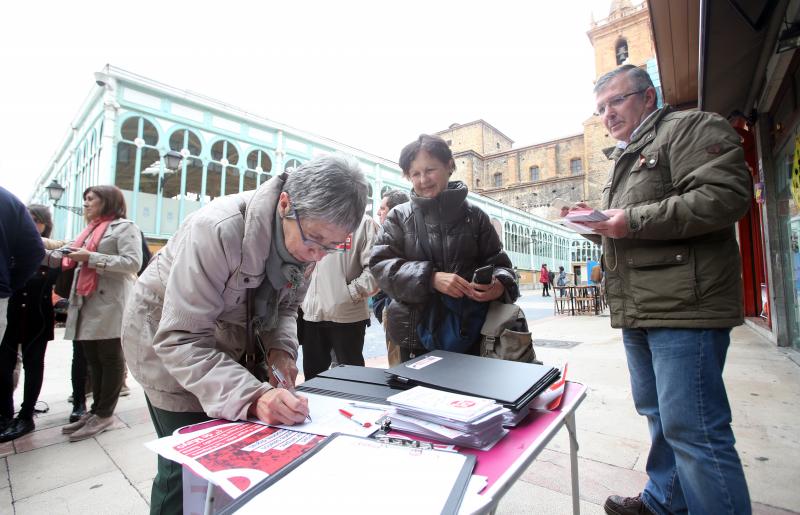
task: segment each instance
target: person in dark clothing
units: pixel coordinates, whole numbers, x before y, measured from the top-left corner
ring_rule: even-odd
[[[0,339],[5,335],[7,321],[7,310],[9,299],[16,290],[20,289],[37,270],[45,255],[42,239],[33,222],[24,204],[6,189],[0,187]],[[12,420],[0,414],[0,431],[4,431]]]
[[[379,221],[382,226],[389,212],[398,205],[408,202],[409,198],[408,194],[400,190],[390,190],[384,194],[378,211]],[[375,316],[379,323],[384,324],[385,318],[384,310],[392,300],[383,290],[379,290],[372,298],[373,311]],[[390,340],[387,332],[386,337],[387,355],[389,366],[394,366],[400,363],[400,348]]]
[[[14,413],[13,392],[13,374],[17,361],[17,348],[21,346],[24,371],[24,392],[23,403],[17,416],[0,434],[0,442],[10,441],[33,431],[35,427],[33,419],[35,406],[41,389],[43,380],[45,351],[48,341],[53,339],[54,316],[52,301],[52,288],[60,270],[60,253],[56,252],[53,261],[54,269],[43,264],[26,283],[24,287],[14,292],[9,301],[8,310],[8,324],[0,346],[0,418],[11,419]],[[53,226],[52,218],[47,207],[42,205],[30,205],[28,209],[37,229],[43,237],[49,237]]]
[[[373,245],[370,267],[379,285],[393,300],[386,309],[386,331],[389,338],[401,348],[401,362],[429,351],[422,345],[417,329],[425,305],[436,293],[455,299],[468,299],[477,303],[487,303],[492,300],[515,301],[519,293],[511,262],[487,214],[467,200],[467,187],[462,181],[448,181],[455,168],[451,150],[443,139],[436,136],[422,135],[402,150],[399,163],[404,175],[412,184],[411,201],[391,209]],[[492,281],[485,285],[471,282],[475,270],[486,265],[493,265]],[[431,258],[427,256],[417,232],[417,221],[424,226],[430,244]],[[477,353],[479,349],[471,348],[468,352]]]

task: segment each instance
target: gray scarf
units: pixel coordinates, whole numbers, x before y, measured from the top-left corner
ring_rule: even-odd
[[[286,247],[281,219],[276,208],[272,238],[272,242],[265,268],[267,279],[256,289],[254,301],[254,324],[257,332],[273,330],[277,325],[280,291],[288,287],[288,302],[291,303],[304,279],[305,264],[298,261],[292,256]]]

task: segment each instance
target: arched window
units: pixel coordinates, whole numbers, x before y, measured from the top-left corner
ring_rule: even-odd
[[[539,167],[534,165],[529,168],[530,176],[530,181],[534,182],[537,181],[541,180],[540,175],[540,169]]]
[[[122,190],[128,204],[128,214],[144,232],[152,234],[156,232],[156,212],[161,175],[161,157],[157,147],[159,140],[159,134],[154,124],[144,117],[134,116],[125,120],[120,129],[121,140],[117,146],[117,157],[115,167],[115,185]]]
[[[299,167],[302,163],[300,160],[296,159],[289,159],[284,166],[284,171],[289,172],[293,169]]]
[[[365,207],[365,214],[372,216],[374,213],[373,206],[374,208],[373,189],[372,183],[368,182],[368,194],[367,203]]]
[[[204,202],[210,201],[217,197],[240,192],[239,185],[240,180],[239,172],[239,168],[235,166],[239,160],[239,153],[237,148],[232,142],[225,140],[219,140],[211,146],[211,161],[207,164],[205,189],[202,198]]]
[[[617,42],[615,46],[616,64],[620,65],[624,64],[627,60],[629,55],[628,50],[628,46],[627,42],[624,38],[620,38]]]
[[[271,178],[272,161],[266,151],[258,149],[252,151],[248,154],[246,162],[247,168],[244,175],[243,191],[256,189],[259,185]]]
[[[200,157],[203,147],[200,137],[193,130],[179,129],[170,134],[169,147],[171,151],[179,152],[183,157],[177,170],[171,170],[164,166],[161,189],[162,200],[160,234],[171,234],[176,231],[181,221],[185,216],[199,208],[203,181],[203,163]]]

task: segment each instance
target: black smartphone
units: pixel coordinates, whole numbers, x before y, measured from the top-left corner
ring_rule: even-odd
[[[75,250],[69,247],[63,247],[56,250],[60,252],[60,253],[66,255],[74,251]]]
[[[492,279],[494,266],[492,265],[489,265],[482,267],[475,270],[472,281],[473,283],[486,285],[491,283]]]

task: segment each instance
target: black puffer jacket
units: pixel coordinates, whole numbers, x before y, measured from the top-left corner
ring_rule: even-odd
[[[379,232],[372,251],[369,268],[382,289],[393,301],[387,308],[387,321],[385,329],[390,340],[400,346],[424,352],[418,341],[416,327],[422,308],[433,293],[432,276],[434,272],[456,273],[470,282],[476,268],[490,264],[495,266],[494,275],[505,285],[506,295],[500,299],[511,303],[520,296],[509,256],[503,251],[501,242],[486,213],[466,200],[467,188],[461,181],[448,183],[448,188],[433,199],[418,197],[412,192],[411,201],[393,208]],[[429,260],[419,242],[415,224],[415,206],[423,211],[434,261]]]

